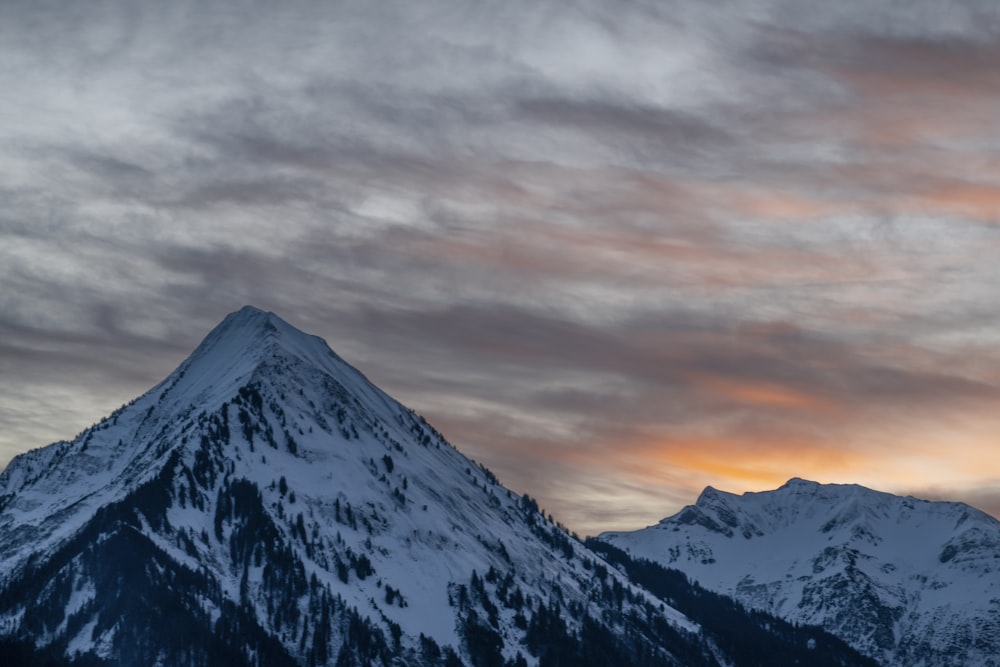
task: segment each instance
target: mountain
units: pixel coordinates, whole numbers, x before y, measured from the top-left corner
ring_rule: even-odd
[[[302,333],[272,313],[248,307],[228,316],[166,380],[75,438],[17,456],[0,476],[0,663],[14,664],[145,665],[609,665],[734,665],[724,642],[602,560],[542,512],[533,499],[506,490],[491,473],[463,456],[423,419],[382,392],[330,350],[322,339]],[[818,628],[794,634],[764,632],[757,652],[775,655],[776,664],[793,664],[808,642],[828,640]],[[846,647],[815,664],[865,664]]]
[[[633,532],[605,533],[598,539],[640,559],[647,559],[682,572],[707,589],[731,596],[749,608],[763,610],[792,622],[819,625],[886,666],[1000,666],[1000,521],[964,504],[926,501],[883,493],[855,485],[825,485],[794,478],[777,490],[736,495],[707,487],[694,504],[653,526]]]

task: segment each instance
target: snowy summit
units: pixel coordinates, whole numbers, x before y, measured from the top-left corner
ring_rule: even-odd
[[[18,456],[0,476],[0,651],[35,652],[49,664],[140,665],[511,665],[737,665],[732,644],[634,582],[566,532],[529,497],[516,495],[446,442],[426,421],[388,396],[330,350],[322,339],[303,333],[273,314],[249,306],[225,318],[169,378],[76,437]],[[796,657],[817,637],[839,651],[838,641],[817,630],[773,630],[761,623],[756,650]],[[867,664],[844,647],[828,664]]]
[[[794,478],[775,491],[735,495],[707,487],[694,504],[648,528],[628,533],[605,533],[601,539],[632,554],[682,571],[706,588],[734,597],[750,608],[767,611],[792,622],[820,625],[884,665],[941,667],[1000,665],[1000,521],[963,503],[934,502],[880,492],[856,485],[823,484]]]

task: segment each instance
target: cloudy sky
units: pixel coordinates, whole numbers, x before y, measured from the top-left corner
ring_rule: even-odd
[[[321,337],[380,386],[427,417],[450,441],[581,533],[646,526],[690,503],[706,484],[736,492],[774,488],[793,476],[966,501],[1000,516],[1000,16],[995,2],[627,2],[623,0],[355,2],[239,1],[178,2],[4,0],[0,16],[0,467],[19,452],[73,435],[169,374],[226,313],[254,303]]]

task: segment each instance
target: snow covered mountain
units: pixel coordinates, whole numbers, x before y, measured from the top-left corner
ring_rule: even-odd
[[[681,571],[706,588],[732,596],[749,607],[767,611],[792,622],[820,625],[883,664],[904,667],[1000,666],[1000,521],[962,503],[932,502],[878,492],[856,485],[825,485],[794,478],[775,491],[737,495],[706,488],[695,504],[653,526],[634,532],[601,534],[600,539],[638,558],[644,558]]]
[[[248,307],[227,317],[168,379],[69,442],[61,442],[18,456],[0,476],[0,639],[20,651],[42,650],[46,659],[88,665],[682,665],[732,664],[721,644],[684,615],[629,580],[543,515],[532,498],[512,494],[489,472],[461,455],[421,418],[376,388],[318,338],[302,333],[273,314]],[[790,631],[773,643],[796,642],[773,653],[790,653],[824,634],[810,631],[808,640]],[[862,664],[847,653],[829,659],[828,664]]]

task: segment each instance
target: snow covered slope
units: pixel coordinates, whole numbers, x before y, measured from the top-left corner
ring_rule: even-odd
[[[794,478],[777,490],[738,496],[708,487],[693,505],[647,529],[626,533],[606,533],[599,538],[633,555],[679,569],[706,588],[732,596],[752,608],[764,610],[794,622],[821,625],[882,664],[904,667],[1000,666],[1000,521],[964,504],[926,501],[879,492],[855,485],[823,485]]]
[[[716,665],[725,658],[688,619],[629,581],[544,516],[532,499],[512,494],[489,473],[460,454],[421,418],[380,391],[315,337],[302,333],[273,314],[248,307],[227,317],[179,368],[162,383],[69,442],[59,443],[18,456],[0,476],[0,638],[25,639],[55,654],[80,657],[86,664],[140,665],[446,664],[533,665],[559,659],[563,664]]]

